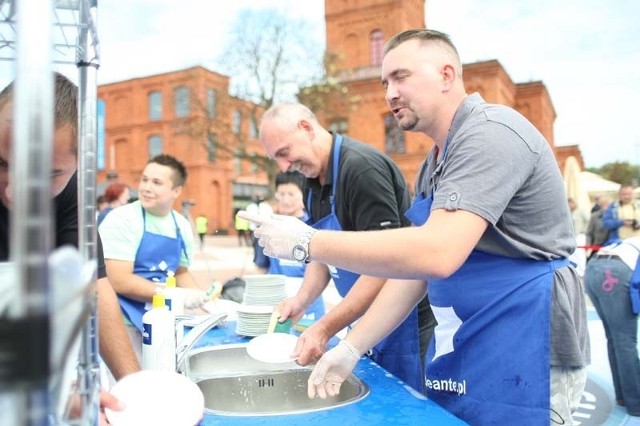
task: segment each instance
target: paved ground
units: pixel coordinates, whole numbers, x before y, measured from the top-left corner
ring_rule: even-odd
[[[615,404],[611,376],[608,363],[605,337],[601,322],[594,309],[589,306],[589,328],[591,340],[592,363],[588,370],[588,382],[582,398],[580,407],[573,417],[576,425],[585,426],[640,426],[640,418],[628,416],[625,409]],[[238,238],[229,236],[212,236],[206,237],[204,249],[196,251],[192,265],[192,270],[199,282],[206,286],[214,280],[224,283],[233,277],[262,272],[254,267],[253,260],[253,248],[239,245]],[[329,288],[324,293],[325,302],[329,310],[340,298],[334,288]]]

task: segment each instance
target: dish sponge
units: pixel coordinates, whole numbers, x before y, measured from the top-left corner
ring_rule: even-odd
[[[292,322],[290,318],[285,321],[281,323],[277,320],[280,316],[280,312],[274,309],[273,313],[271,315],[269,323],[267,330],[267,333],[284,333],[288,334],[290,331],[292,326]]]

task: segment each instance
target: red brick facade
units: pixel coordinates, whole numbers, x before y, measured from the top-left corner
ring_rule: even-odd
[[[161,137],[162,151],[180,158],[188,168],[189,178],[180,201],[194,200],[191,215],[205,214],[209,219],[210,232],[214,230],[233,231],[233,210],[246,202],[253,193],[267,183],[266,175],[253,167],[249,161],[240,161],[218,149],[218,156],[211,158],[207,149],[206,136],[201,130],[208,127],[225,146],[233,147],[240,138],[252,151],[261,152],[251,120],[253,105],[228,95],[229,78],[200,67],[100,86],[97,94],[106,104],[106,168],[98,174],[98,182],[104,181],[108,171],[116,171],[123,182],[135,187],[149,156],[150,137]],[[405,29],[424,27],[424,0],[325,0],[326,39],[327,51],[337,57],[344,85],[348,88],[348,95],[328,100],[326,111],[315,111],[325,126],[337,125],[351,136],[388,153],[399,165],[409,183],[413,183],[420,164],[432,145],[432,141],[422,134],[405,133],[403,146],[389,145],[388,130],[395,126],[395,120],[385,122],[389,115],[380,81],[381,45],[392,35]],[[555,150],[561,169],[568,154],[582,160],[577,146],[555,149],[553,125],[556,116],[550,96],[542,82],[514,83],[497,59],[463,65],[463,75],[468,93],[478,92],[489,102],[510,105],[528,118],[543,134]],[[176,117],[175,95],[178,87],[189,88],[190,106],[187,116]],[[150,118],[150,96],[152,92],[161,93],[162,109],[160,117]],[[207,94],[213,88],[216,94],[216,116],[208,119]],[[243,117],[240,132],[234,132],[234,117],[237,113]]]
[[[115,171],[121,181],[136,189],[142,171],[150,157],[150,138],[161,138],[162,152],[174,156],[181,160],[188,169],[188,181],[175,208],[180,210],[180,203],[190,200],[196,203],[189,210],[193,217],[204,213],[209,219],[209,232],[216,230],[233,230],[233,202],[247,202],[257,189],[246,182],[265,185],[267,180],[265,174],[254,170],[249,161],[240,161],[225,153],[224,146],[233,147],[239,138],[249,145],[248,151],[262,151],[250,123],[254,105],[228,95],[229,78],[200,67],[104,85],[98,87],[98,97],[105,102],[105,169],[98,173],[97,182],[105,181],[107,172]],[[187,114],[183,117],[176,117],[176,88],[188,88],[188,103]],[[160,93],[162,111],[152,119],[150,115],[150,93]],[[214,156],[207,148],[207,126],[223,146],[217,146]],[[207,102],[207,92],[215,90],[215,116],[210,117]],[[233,130],[234,115],[239,113],[242,118],[238,135]]]

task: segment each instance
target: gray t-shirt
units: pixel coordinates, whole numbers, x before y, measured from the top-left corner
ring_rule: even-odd
[[[567,258],[575,249],[576,244],[562,179],[554,156],[546,140],[530,122],[514,110],[501,105],[487,104],[478,94],[467,97],[456,113],[449,134],[449,138],[443,161],[436,165],[434,149],[423,165],[416,182],[416,193],[423,192],[429,194],[435,184],[433,209],[466,210],[484,218],[490,224],[475,249],[488,253],[514,258],[527,258],[541,260]],[[556,270],[552,298],[551,347],[551,364],[572,367],[586,366],[589,362],[590,355],[584,291],[574,267],[566,267]]]

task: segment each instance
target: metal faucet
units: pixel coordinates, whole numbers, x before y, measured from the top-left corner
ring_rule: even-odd
[[[223,312],[218,314],[212,315],[195,326],[187,333],[184,336],[177,345],[176,352],[176,370],[178,373],[183,374],[185,369],[186,355],[200,338],[210,330],[224,321],[228,314]]]

